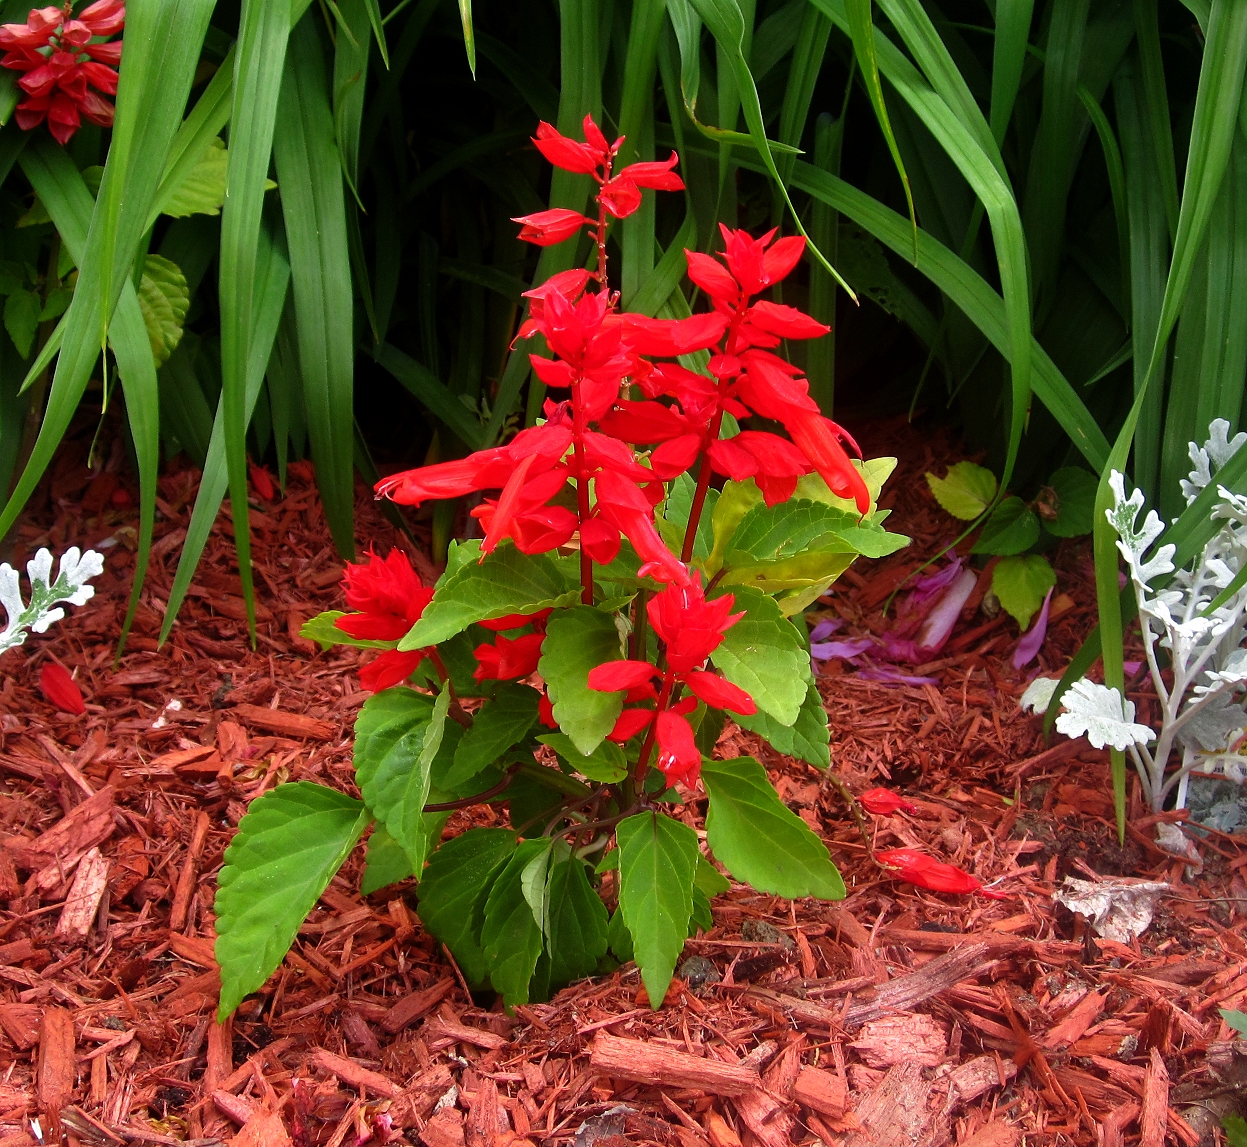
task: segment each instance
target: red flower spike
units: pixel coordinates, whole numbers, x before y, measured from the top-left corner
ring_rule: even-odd
[[[709,255],[685,249],[689,278],[715,301],[725,303],[735,308],[740,295],[740,287],[729,271],[719,262]]]
[[[978,892],[991,898],[1004,899],[1005,894],[985,889],[973,875],[956,866],[938,861],[926,854],[912,848],[900,848],[875,853],[875,860],[886,868],[895,869],[897,878],[932,891],[957,894]]]
[[[656,738],[659,750],[656,764],[665,775],[669,785],[679,782],[691,786],[699,779],[701,765],[701,754],[696,745],[692,728],[684,717],[671,709],[657,714],[656,725]]]
[[[900,811],[912,814],[920,812],[918,806],[885,788],[876,787],[861,794],[857,799],[864,809],[873,815],[890,815]]]
[[[598,195],[598,201],[608,214],[617,219],[627,218],[642,206],[642,193],[635,183],[619,176],[604,184]]]
[[[78,685],[66,669],[58,663],[49,661],[40,671],[39,682],[40,688],[46,700],[60,711],[81,716],[86,710],[85,703]]]
[[[335,627],[359,639],[396,641],[402,638],[420,618],[434,592],[432,588],[422,586],[404,551],[393,547],[383,560],[371,552],[367,563],[346,563],[342,582],[347,605],[356,612],[337,619]]]
[[[592,174],[605,162],[606,156],[596,148],[561,135],[553,125],[542,120],[539,125],[533,142],[541,153],[552,165],[577,174]]]
[[[544,638],[544,633],[534,633],[511,640],[500,634],[493,645],[481,644],[474,651],[478,664],[473,677],[479,682],[486,680],[512,680],[524,678],[536,671]]]
[[[743,715],[750,715],[757,712],[756,704],[747,692],[713,673],[692,671],[683,675],[683,681],[695,697],[713,707],[730,710]]]
[[[361,689],[370,692],[379,692],[404,682],[414,673],[426,656],[427,650],[404,651],[387,650],[359,670]]]
[[[659,671],[655,666],[646,661],[626,660],[614,660],[597,666],[588,673],[588,688],[598,691],[607,692],[627,691],[648,683]]]
[[[513,217],[513,221],[523,224],[518,238],[540,246],[550,246],[564,241],[577,233],[583,225],[592,225],[593,221],[581,214],[567,209],[555,208],[520,217]]]
[[[669,669],[677,673],[685,673],[699,668],[722,641],[724,633],[742,617],[744,613],[731,614],[734,597],[730,592],[707,602],[700,583],[700,574],[695,573],[687,586],[670,585],[647,602],[647,614],[654,631],[666,644]]]
[[[678,154],[673,151],[665,162],[644,161],[631,164],[622,169],[616,178],[629,180],[642,188],[667,191],[680,191],[685,189],[685,185],[680,177],[673,170],[678,164]]]
[[[655,715],[653,710],[641,709],[624,709],[606,738],[615,743],[623,744],[649,726]]]

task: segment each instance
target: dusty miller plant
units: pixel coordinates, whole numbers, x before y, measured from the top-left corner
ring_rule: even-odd
[[[1115,470],[1110,476],[1115,505],[1106,514],[1118,537],[1118,548],[1125,560],[1138,606],[1143,644],[1162,719],[1158,731],[1135,721],[1135,705],[1114,689],[1081,677],[1061,698],[1065,710],[1056,720],[1057,730],[1073,738],[1085,734],[1096,748],[1108,745],[1131,754],[1150,807],[1159,812],[1172,793],[1178,808],[1183,807],[1191,771],[1221,772],[1241,784],[1247,777],[1247,756],[1242,751],[1247,719],[1241,693],[1247,686],[1247,650],[1243,646],[1247,625],[1247,498],[1220,485],[1211,518],[1224,524],[1187,568],[1173,568],[1174,543],[1159,544],[1166,529],[1154,509],[1137,525],[1144,498],[1139,489],[1126,496],[1124,476]],[[1229,423],[1220,419],[1213,421],[1205,445],[1189,444],[1193,469],[1181,487],[1188,507],[1247,440],[1247,432],[1228,439]],[[1057,683],[1040,677],[1023,693],[1022,706],[1046,712]],[[1165,776],[1173,753],[1181,752],[1178,766]],[[1152,584],[1172,573],[1163,585]]]
[[[0,564],[0,602],[7,615],[6,627],[0,631],[0,653],[25,643],[28,630],[41,634],[66,615],[60,604],[83,605],[94,595],[94,588],[88,582],[103,571],[103,558],[99,553],[89,550],[84,554],[76,547],[71,547],[62,555],[56,580],[51,580],[52,556],[48,548],[41,549],[26,565],[31,588],[29,605],[23,601],[18,571],[7,563]]]

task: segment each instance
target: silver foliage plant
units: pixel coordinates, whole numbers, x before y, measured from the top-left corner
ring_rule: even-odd
[[[0,603],[7,616],[7,625],[0,632],[0,653],[24,643],[28,630],[44,634],[51,624],[66,616],[61,604],[81,606],[91,598],[95,592],[89,581],[103,572],[103,556],[91,549],[82,554],[77,547],[71,547],[62,555],[56,580],[51,580],[53,558],[49,550],[43,547],[27,564],[27,572],[30,583],[30,603],[23,602],[18,571],[6,563],[0,564]]]
[[[1147,662],[1160,707],[1159,731],[1135,722],[1135,706],[1115,689],[1081,678],[1061,698],[1064,710],[1055,722],[1057,730],[1073,738],[1084,734],[1097,749],[1108,745],[1130,753],[1153,811],[1159,811],[1176,788],[1175,807],[1184,807],[1190,772],[1219,772],[1241,784],[1247,779],[1247,710],[1242,693],[1247,687],[1247,584],[1240,575],[1247,563],[1247,499],[1219,484],[1212,519],[1224,523],[1191,566],[1174,570],[1175,544],[1157,544],[1166,530],[1156,511],[1149,511],[1140,527],[1136,524],[1145,499],[1139,489],[1126,496],[1124,476],[1115,470],[1110,476],[1115,506],[1106,514],[1117,535],[1137,600]],[[1188,506],[1215,478],[1217,473],[1247,441],[1247,432],[1228,439],[1229,423],[1218,418],[1210,426],[1208,441],[1201,447],[1189,444],[1193,469],[1180,486]],[[1050,678],[1037,678],[1020,698],[1023,707],[1046,713],[1058,682]],[[1157,657],[1157,646],[1166,650],[1172,679],[1167,684]],[[1182,754],[1177,768],[1165,777],[1173,753]],[[1171,573],[1173,577],[1156,589],[1151,583]]]

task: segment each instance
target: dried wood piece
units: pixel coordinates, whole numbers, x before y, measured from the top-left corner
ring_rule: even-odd
[[[64,865],[71,856],[74,862],[91,847],[99,845],[111,835],[114,827],[114,804],[115,788],[106,784],[92,797],[77,806],[56,824],[35,839],[15,847],[7,846],[17,865],[29,871],[43,870],[52,861],[60,860]]]
[[[210,756],[216,751],[212,745],[176,749],[159,755],[149,762],[147,769],[152,773],[165,769],[172,770],[201,761]]]
[[[38,1005],[31,1003],[0,1003],[0,1027],[18,1050],[25,1051],[33,1047],[39,1038],[42,1010]]]
[[[189,962],[208,969],[217,969],[214,953],[214,942],[208,938],[186,936],[175,932],[168,935],[169,945],[176,955]]]
[[[228,1018],[221,1024],[211,1021],[207,1034],[207,1061],[203,1079],[203,1089],[209,1093],[219,1087],[231,1075],[233,1068],[232,1048],[233,1030],[232,1018]]]
[[[255,1113],[246,1123],[238,1134],[229,1141],[230,1147],[290,1147],[291,1141],[281,1117],[274,1111],[262,1110]]]
[[[1003,1086],[1016,1077],[1017,1067],[1011,1058],[999,1058],[988,1054],[970,1060],[956,1068],[940,1081],[941,1085],[947,1087],[950,1106],[964,1106],[995,1088]]]
[[[1034,946],[1036,941],[993,930],[971,933],[955,933],[929,932],[916,929],[886,927],[880,930],[880,940],[888,945],[919,951],[931,951],[948,952],[968,944],[983,944],[992,955],[999,955]]]
[[[92,847],[84,855],[78,866],[77,871],[57,924],[55,935],[59,938],[74,941],[84,940],[92,927],[107,885],[110,864],[108,859],[102,856],[98,847]]]
[[[928,1134],[929,1115],[926,1103],[932,1086],[922,1079],[922,1066],[915,1063],[906,1063],[892,1068],[860,1104],[855,1113],[863,1126],[863,1130],[853,1133],[845,1142],[845,1147],[911,1147],[915,1144],[930,1142],[937,1137]]]
[[[1089,992],[1074,1008],[1039,1041],[1040,1046],[1055,1051],[1078,1041],[1102,1013],[1107,993]]]
[[[327,721],[302,715],[250,704],[241,704],[232,707],[231,712],[247,724],[282,736],[327,741],[335,736],[336,726]]]
[[[1164,1147],[1165,1134],[1169,1104],[1170,1079],[1162,1057],[1156,1049],[1152,1047],[1144,1081],[1140,1120],[1140,1147]]]
[[[439,1016],[430,1021],[428,1030],[434,1038],[443,1037],[489,1050],[505,1047],[510,1042],[506,1038],[495,1033],[465,1025],[448,1016]]]
[[[722,1116],[712,1109],[707,1114],[707,1131],[712,1147],[742,1147],[741,1139]]]
[[[918,1004],[958,984],[983,974],[995,964],[987,944],[973,944],[955,950],[934,959],[915,972],[880,985],[874,1000],[849,1006],[844,1018],[845,1027],[855,1027],[893,1012],[910,1010]]]
[[[1115,1109],[1105,1117],[1100,1125],[1102,1136],[1101,1143],[1103,1147],[1125,1147],[1124,1129],[1138,1117],[1140,1110],[1139,1103],[1129,1102]]]
[[[848,1095],[846,1082],[839,1076],[815,1067],[806,1066],[801,1070],[795,1082],[792,1097],[800,1104],[833,1119],[840,1119],[848,1108]]]
[[[795,1122],[784,1101],[792,1091],[799,1066],[801,1040],[784,1049],[763,1075],[762,1086],[732,1100],[741,1120],[764,1147],[790,1147],[792,1129]]]
[[[1021,1139],[1021,1131],[1000,1120],[995,1120],[982,1127],[961,1143],[958,1147],[1017,1147]]]
[[[53,1006],[44,1011],[39,1030],[39,1044],[36,1073],[36,1097],[42,1111],[49,1116],[56,1131],[52,1141],[59,1141],[59,1112],[71,1100],[75,1079],[74,1047],[75,1039],[72,1016],[66,1009]]]
[[[169,926],[171,932],[180,932],[185,928],[188,910],[195,887],[198,860],[203,849],[211,822],[207,813],[201,811],[197,814],[195,826],[183,865],[180,872],[170,913]]]
[[[493,1147],[500,1129],[497,1085],[491,1078],[484,1078],[480,1082],[471,1101],[465,1127],[465,1137],[466,1147]]]
[[[648,1044],[642,1041],[617,1037],[602,1032],[597,1035],[591,1048],[590,1069],[594,1074],[656,1086],[700,1089],[714,1095],[729,1096],[745,1095],[759,1086],[760,1078],[758,1072],[740,1064],[730,1064]]]
[[[455,983],[453,979],[447,978],[429,988],[405,997],[388,1010],[384,1018],[380,1022],[381,1028],[392,1036],[428,1012],[453,990]]]
[[[419,1139],[427,1147],[465,1147],[464,1120],[463,1113],[452,1107],[445,1107],[429,1120],[419,1134]]]
[[[212,1093],[213,1104],[220,1113],[240,1126],[244,1126],[255,1115],[256,1109],[252,1101],[244,1097],[234,1095],[227,1091],[219,1089]]]
[[[936,1066],[944,1062],[947,1048],[947,1034],[943,1026],[927,1015],[918,1013],[890,1016],[864,1025],[858,1039],[850,1044],[859,1054],[866,1065],[875,1068],[891,1067],[903,1063],[912,1062],[927,1066]]]
[[[388,1098],[396,1098],[403,1090],[385,1076],[362,1067],[350,1060],[337,1055],[322,1048],[316,1048],[311,1055],[311,1061],[318,1068],[328,1074],[333,1075],[353,1087],[369,1090],[378,1095]]]

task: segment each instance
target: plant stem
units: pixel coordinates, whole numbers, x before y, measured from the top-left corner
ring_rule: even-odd
[[[658,717],[667,707],[672,698],[672,689],[675,675],[669,671],[664,676],[655,711],[654,719],[650,724],[638,758],[637,764],[633,777],[637,792],[643,792],[643,786],[656,736]]]
[[[423,812],[430,812],[451,811],[470,807],[487,800],[503,792],[511,785],[515,773],[512,769],[502,780],[488,789],[469,797],[447,802],[427,804],[423,806]]]
[[[448,715],[464,728],[470,728],[473,723],[472,717],[464,710],[457,697],[454,687],[447,670],[436,648],[430,647],[429,656],[442,683],[449,692],[451,701],[448,711]]]

